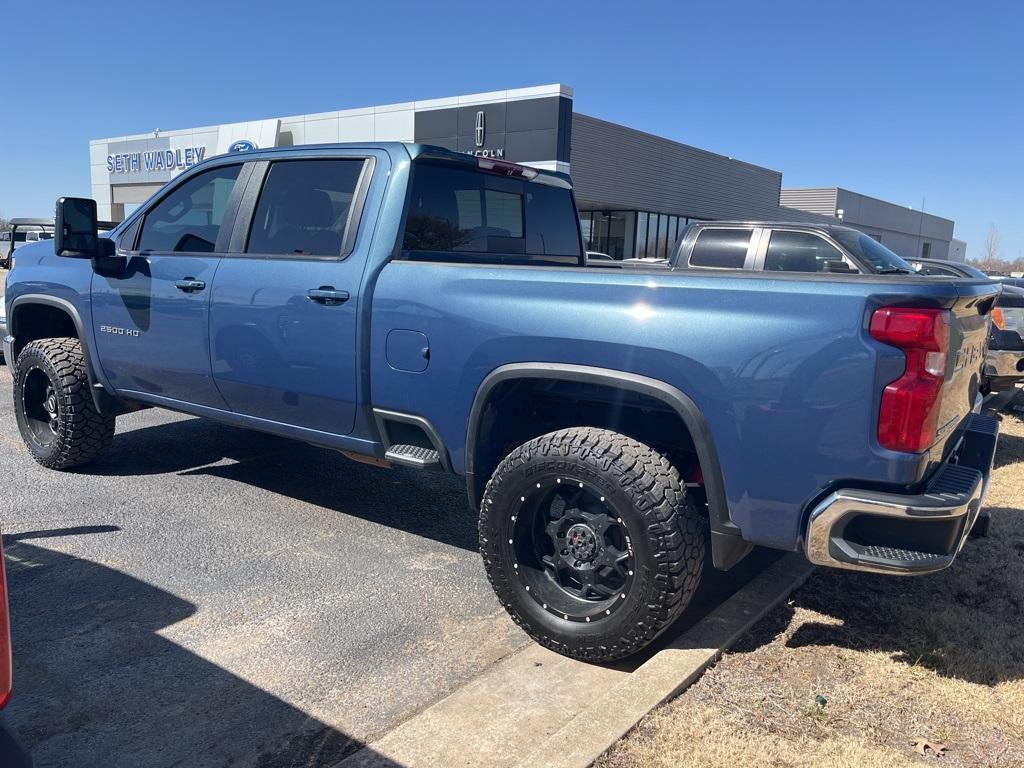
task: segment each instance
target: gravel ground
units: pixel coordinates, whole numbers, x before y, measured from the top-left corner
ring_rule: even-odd
[[[528,642],[493,598],[476,551],[476,530],[458,477],[407,470],[379,470],[309,446],[154,409],[120,418],[113,449],[102,462],[84,473],[54,473],[38,467],[23,450],[12,413],[10,368],[0,366],[0,518],[7,558],[14,641],[15,695],[5,714],[33,751],[38,766],[325,766],[383,732]]]
[[[655,712],[597,763],[599,768],[736,765],[823,768],[846,766],[915,766],[939,763],[947,768],[1024,765],[1024,422],[1015,415],[1005,415],[991,488],[986,503],[994,515],[991,538],[970,541],[952,568],[934,576],[906,579],[819,570],[788,603],[768,616],[695,685],[673,702]],[[921,739],[935,746],[923,745],[923,757],[914,747]]]

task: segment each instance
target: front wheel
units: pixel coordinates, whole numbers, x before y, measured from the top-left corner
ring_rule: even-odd
[[[92,398],[84,355],[79,340],[72,338],[51,338],[31,342],[19,353],[14,370],[14,401],[17,423],[23,439],[33,458],[46,468],[65,469],[86,464],[97,458],[111,443],[115,429],[115,418],[98,413]]]
[[[564,655],[595,662],[613,661],[640,651],[670,625],[688,605],[701,578],[707,535],[707,520],[688,498],[676,469],[654,449],[621,434],[597,428],[571,428],[543,435],[517,448],[498,465],[485,490],[480,513],[480,545],[487,574],[503,607],[536,641]]]

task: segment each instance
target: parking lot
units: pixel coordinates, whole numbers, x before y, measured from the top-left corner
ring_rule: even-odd
[[[155,409],[121,417],[113,447],[100,463],[80,472],[59,473],[42,469],[26,454],[12,412],[10,367],[0,367],[0,477],[6,478],[2,517],[14,644],[15,694],[5,714],[30,748],[38,766],[331,766],[531,642],[498,607],[479,560],[475,518],[467,509],[463,482],[455,476],[406,470],[380,470],[307,445]],[[690,609],[662,642],[682,632],[778,557],[760,550],[728,574],[709,573]]]
[[[31,747],[38,765],[328,765],[528,641],[495,602],[476,553],[476,530],[457,477],[400,470],[387,472],[348,461],[337,453],[156,410],[121,418],[113,450],[101,465],[79,474],[56,474],[37,467],[23,450],[12,413],[10,368],[0,369],[0,477],[5,478],[3,513],[15,650],[15,696],[7,715]]]

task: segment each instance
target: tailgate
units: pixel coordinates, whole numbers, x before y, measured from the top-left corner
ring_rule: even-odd
[[[978,402],[990,324],[990,313],[1000,289],[998,285],[979,281],[951,280],[950,284],[957,288],[959,296],[951,308],[950,344],[946,365],[946,372],[935,439],[931,452],[945,454],[956,442],[950,438],[957,436],[967,417],[973,410]]]

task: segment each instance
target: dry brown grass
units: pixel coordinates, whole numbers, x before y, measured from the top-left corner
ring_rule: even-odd
[[[952,569],[930,577],[899,579],[819,570],[787,605],[774,611],[686,693],[653,714],[598,762],[599,768],[631,768],[638,766],[783,766],[823,768],[854,766],[904,766],[940,763],[944,766],[1024,766],[1024,421],[1010,414],[1003,421],[997,464],[987,502],[994,515],[991,537],[970,542]],[[945,757],[918,756],[912,744],[918,737],[947,745]],[[824,707],[814,701],[819,694],[828,699]]]

